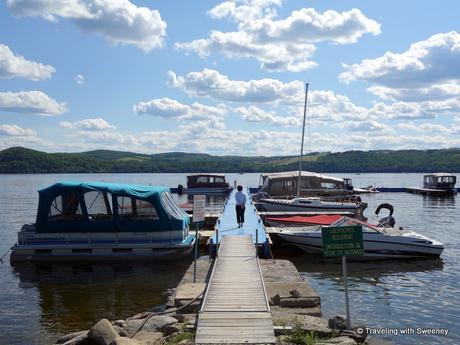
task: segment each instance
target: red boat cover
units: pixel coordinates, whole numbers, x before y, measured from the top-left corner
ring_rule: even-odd
[[[295,223],[302,223],[318,225],[329,225],[339,220],[344,216],[338,215],[320,215],[316,216],[302,216],[280,217],[267,217],[267,220],[272,221],[284,222]]]

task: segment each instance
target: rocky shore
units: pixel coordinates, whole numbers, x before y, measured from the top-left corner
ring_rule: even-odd
[[[123,320],[111,320],[103,319],[97,322],[91,329],[67,334],[58,339],[54,344],[69,345],[135,345],[194,344],[197,316],[210,271],[210,260],[203,258],[197,261],[197,272],[196,283],[193,283],[193,263],[189,268],[177,288],[168,291],[168,301],[163,312],[143,312]],[[365,342],[365,334],[359,334],[358,327],[365,328],[364,326],[353,327],[354,331],[345,330],[345,319],[339,315],[327,320],[322,317],[320,296],[304,281],[292,263],[286,260],[260,260],[268,298],[273,317],[274,330],[279,344],[287,344],[324,345],[328,344],[345,345],[352,345]]]

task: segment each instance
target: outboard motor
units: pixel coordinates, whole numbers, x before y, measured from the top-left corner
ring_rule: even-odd
[[[387,203],[382,203],[384,204],[379,205],[376,210],[375,213],[378,217],[379,212],[383,209],[385,209],[389,210],[389,215],[386,217],[379,219],[379,222],[378,226],[381,227],[394,227],[395,223],[395,219],[392,216],[394,209],[392,205]]]
[[[178,196],[179,195],[183,195],[183,185],[179,184],[177,187]]]

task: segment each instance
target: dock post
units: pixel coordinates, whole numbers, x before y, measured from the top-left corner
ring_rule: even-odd
[[[263,246],[264,258],[269,258],[271,256],[270,253],[270,246],[268,238],[266,238],[266,239]]]
[[[346,256],[342,256],[342,262],[343,276],[344,290],[345,294],[346,314],[346,324],[347,330],[351,330],[350,310],[349,305],[348,291],[347,280],[347,269]]]
[[[258,227],[256,228],[255,241],[255,252],[256,250],[255,256],[258,257]]]
[[[215,258],[215,245],[212,238],[209,239],[210,253],[210,258],[213,259]]]
[[[216,235],[216,250],[215,255],[216,259],[218,257],[219,245],[219,233],[218,226],[215,231]]]
[[[196,273],[197,263],[198,249],[199,235],[198,228],[198,224],[197,222],[196,229],[195,240],[194,257],[194,269],[193,278],[193,282],[196,283]]]

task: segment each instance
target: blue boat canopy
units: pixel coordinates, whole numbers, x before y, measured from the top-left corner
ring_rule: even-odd
[[[188,228],[189,222],[189,217],[174,201],[167,187],[127,184],[96,182],[60,182],[39,191],[39,202],[36,223],[36,232],[109,232],[138,231],[142,232],[159,231],[184,230]]]

